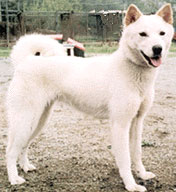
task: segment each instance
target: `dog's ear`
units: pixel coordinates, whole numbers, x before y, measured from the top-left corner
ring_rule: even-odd
[[[124,21],[125,26],[127,26],[132,23],[133,23],[137,20],[139,19],[139,18],[142,14],[138,8],[133,4],[132,4],[128,7]]]
[[[171,4],[167,3],[169,4],[167,4],[160,8],[156,14],[157,15],[163,18],[165,22],[170,23],[168,24],[173,24],[173,14],[171,6]]]

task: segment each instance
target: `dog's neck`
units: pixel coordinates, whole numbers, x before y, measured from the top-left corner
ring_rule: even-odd
[[[154,83],[158,73],[158,68],[150,67],[143,61],[139,59],[139,62],[137,59],[138,55],[134,55],[137,53],[131,52],[132,50],[128,50],[129,52],[124,52],[124,50],[127,50],[126,48],[120,46],[116,53],[115,51],[115,53],[114,56],[116,60],[116,64],[118,65],[118,69],[116,70],[122,70],[122,72],[128,79],[128,83],[133,82],[132,86],[134,86],[133,88],[138,90],[140,93],[140,95],[145,95],[149,90],[154,88]]]

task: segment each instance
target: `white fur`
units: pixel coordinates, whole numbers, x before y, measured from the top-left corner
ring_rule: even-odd
[[[23,36],[18,40],[16,44],[13,48],[10,56],[11,58],[11,60],[15,68],[19,63],[25,62],[23,61],[27,58],[26,57],[35,55],[38,52],[40,52],[40,55],[45,56],[57,56],[62,55],[62,56],[66,55],[66,51],[62,44],[58,43],[57,41],[53,39],[49,36],[40,34],[28,34],[24,36]]]
[[[109,118],[112,126],[111,130],[112,140],[112,148],[119,171],[125,185],[125,188],[129,191],[145,191],[146,187],[136,184],[131,171],[131,160],[134,164],[135,170],[141,179],[149,179],[154,177],[154,174],[145,170],[141,158],[141,140],[143,121],[152,103],[154,95],[154,85],[158,69],[150,65],[141,54],[141,50],[150,57],[152,56],[152,47],[156,45],[162,46],[162,59],[164,59],[168,51],[173,34],[173,26],[165,22],[160,16],[156,15],[147,16],[141,15],[135,22],[131,22],[128,26],[125,26],[118,50],[110,56],[86,58],[82,58],[62,56],[43,57],[29,56],[16,68],[13,79],[10,85],[8,93],[7,102],[9,122],[9,137],[7,151],[7,165],[9,180],[12,184],[22,184],[25,180],[18,175],[16,164],[19,157],[19,163],[25,172],[36,168],[29,162],[27,155],[27,149],[32,140],[41,129],[47,118],[52,101],[56,99],[70,103],[80,110],[93,115],[99,118]],[[145,31],[149,37],[142,37],[138,34]],[[159,34],[162,29],[166,32],[165,37]],[[25,45],[21,51],[25,51]],[[128,16],[130,11],[126,11]]]

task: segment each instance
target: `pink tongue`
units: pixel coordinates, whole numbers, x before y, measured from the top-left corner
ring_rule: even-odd
[[[159,59],[155,60],[157,59],[150,59],[152,64],[157,67],[161,65],[162,61],[160,57]]]

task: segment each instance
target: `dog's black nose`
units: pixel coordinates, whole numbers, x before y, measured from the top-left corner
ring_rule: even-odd
[[[157,56],[160,55],[161,55],[162,49],[163,48],[159,45],[156,45],[152,47],[152,49],[155,57],[156,54]]]
[[[35,55],[36,56],[40,56],[40,52],[36,52]]]

